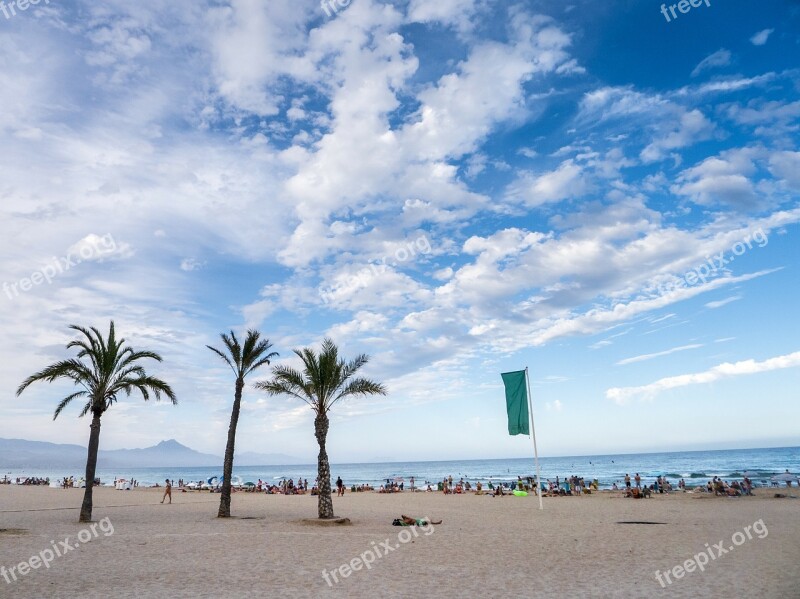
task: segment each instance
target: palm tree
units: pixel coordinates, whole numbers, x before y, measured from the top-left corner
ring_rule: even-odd
[[[206,346],[221,357],[230,367],[236,376],[234,401],[232,410],[224,459],[223,476],[223,482],[218,517],[230,517],[231,491],[231,483],[233,464],[236,432],[240,411],[241,400],[245,377],[263,365],[269,364],[271,359],[279,355],[274,352],[266,353],[273,345],[266,339],[260,341],[260,332],[250,329],[247,333],[243,348],[240,344],[234,332],[230,331],[230,336],[222,332],[221,337],[227,353],[210,346]]]
[[[318,485],[319,489],[318,516],[321,520],[334,517],[331,494],[330,469],[326,446],[326,440],[329,427],[328,412],[337,401],[346,397],[356,395],[386,395],[386,389],[382,384],[363,378],[352,378],[355,373],[368,362],[369,356],[362,354],[348,362],[338,357],[338,348],[331,339],[327,338],[323,341],[320,353],[316,354],[311,347],[293,351],[303,361],[304,367],[303,373],[288,366],[277,366],[273,368],[273,380],[256,383],[255,387],[274,395],[284,394],[298,398],[307,403],[315,413],[315,435],[319,445],[318,466]]]
[[[86,482],[84,497],[80,513],[80,522],[90,522],[92,514],[92,494],[95,477],[102,415],[116,402],[119,394],[123,391],[128,397],[134,389],[140,391],[144,400],[148,401],[151,391],[159,401],[163,392],[174,404],[178,403],[170,385],[160,379],[148,375],[138,361],[147,358],[161,362],[162,358],[152,351],[135,351],[125,344],[125,339],[116,339],[114,322],[111,321],[107,340],[96,328],[86,329],[72,324],[70,328],[80,332],[85,338],[71,341],[66,348],[78,348],[77,358],[59,361],[28,377],[19,387],[16,393],[17,397],[31,384],[38,381],[52,382],[61,378],[72,380],[74,384],[83,388],[61,400],[54,413],[54,421],[71,401],[82,396],[88,399],[81,412],[80,417],[92,412],[85,478]]]

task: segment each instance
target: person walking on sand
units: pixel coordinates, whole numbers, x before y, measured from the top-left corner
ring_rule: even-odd
[[[337,496],[343,496],[344,494],[344,489],[343,482],[340,476],[337,479],[336,483],[337,489]]]
[[[171,487],[172,489],[171,483],[169,479],[165,479],[165,488],[164,495],[162,498],[161,503],[163,504],[165,499],[169,496],[169,504],[171,504]]]

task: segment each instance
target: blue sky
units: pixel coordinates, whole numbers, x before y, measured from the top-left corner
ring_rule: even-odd
[[[23,377],[66,354],[70,323],[106,327],[110,317],[133,346],[158,350],[166,360],[154,369],[178,391],[179,407],[125,399],[103,418],[102,448],[137,447],[172,438],[205,452],[223,452],[234,381],[205,345],[218,343],[219,332],[256,327],[273,342],[282,362],[293,363],[291,350],[332,336],[345,354],[370,353],[366,374],[388,384],[388,397],[349,400],[334,413],[328,448],[333,462],[529,456],[530,439],[507,436],[500,372],[530,367],[540,453],[554,455],[798,444],[800,348],[797,312],[800,167],[800,4],[705,1],[667,21],[658,2],[508,2],[465,0],[355,1],[330,8],[308,0],[150,3],[51,1],[0,12],[1,233],[0,436],[85,444],[89,426],[72,407],[53,423],[52,412],[69,387],[41,385],[13,398]],[[246,390],[236,449],[314,457],[312,415],[304,404]]]

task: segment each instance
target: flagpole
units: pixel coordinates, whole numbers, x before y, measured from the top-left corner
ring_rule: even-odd
[[[525,373],[527,388],[527,394],[530,418],[531,429],[534,451],[536,470],[536,490],[539,500],[539,509],[543,510],[542,495],[542,490],[540,480],[540,470],[536,440],[531,397],[528,368],[526,365],[525,369]]]

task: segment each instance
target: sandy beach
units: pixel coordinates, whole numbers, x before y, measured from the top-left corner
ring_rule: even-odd
[[[534,497],[445,496],[439,493],[349,493],[335,500],[336,515],[351,518],[350,526],[317,526],[302,521],[316,516],[316,497],[235,493],[231,520],[215,519],[219,496],[205,492],[174,493],[173,505],[160,504],[161,493],[157,488],[125,492],[102,488],[95,491],[94,530],[76,521],[83,491],[0,485],[0,562],[11,582],[0,579],[0,597],[148,597],[263,596],[277,592],[294,596],[421,597],[458,593],[543,597],[566,593],[582,597],[706,596],[719,597],[743,593],[763,597],[797,597],[800,592],[800,500],[773,498],[775,490],[762,490],[752,498],[727,498],[681,493],[641,500],[626,499],[612,492],[582,497],[546,498],[541,512]],[[702,552],[714,552],[707,565],[661,586],[654,572],[671,571]],[[7,569],[58,548],[64,552],[63,544],[77,547],[22,575],[15,569],[16,582]],[[444,520],[442,524],[411,530],[390,525],[401,514]],[[712,548],[721,541],[723,554]]]

